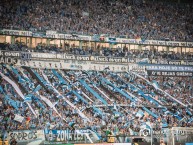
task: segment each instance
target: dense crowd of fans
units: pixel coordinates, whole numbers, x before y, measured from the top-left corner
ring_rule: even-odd
[[[184,79],[180,77],[176,78],[168,77],[159,78],[155,77],[150,77],[146,80],[132,73],[117,73],[111,72],[107,69],[102,72],[90,71],[73,71],[55,70],[24,68],[6,65],[2,65],[0,70],[1,74],[0,85],[0,100],[1,104],[0,109],[1,114],[0,123],[0,127],[1,131],[5,131],[29,129],[64,129],[68,128],[85,129],[90,129],[95,131],[102,135],[105,133],[105,130],[111,130],[115,135],[117,134],[138,135],[141,128],[145,125],[153,126],[154,130],[159,130],[163,127],[193,127],[192,108],[193,99],[192,94],[192,85],[188,77]],[[14,81],[24,95],[24,99],[22,99],[21,95],[12,83],[9,83]],[[22,121],[15,120],[15,114],[25,117]],[[185,105],[183,106],[166,94],[166,92]],[[36,117],[31,109],[35,110],[37,117]],[[152,84],[156,82],[157,88]],[[8,81],[7,77],[12,81]],[[151,84],[148,82],[154,82]]]
[[[50,70],[46,69],[34,69],[26,67],[18,67],[1,64],[0,69],[0,128],[4,135],[6,131],[30,129],[64,129],[68,128],[73,129],[91,129],[101,135],[105,134],[105,130],[110,130],[114,134],[139,135],[139,131],[145,126],[153,126],[154,130],[159,130],[163,127],[193,127],[193,99],[192,80],[188,77],[140,77],[131,72],[125,73],[118,73],[112,72],[107,69],[101,72],[91,71]],[[146,0],[104,0],[91,1],[81,0],[38,0],[34,1],[28,0],[22,1],[3,1],[3,5],[0,6],[0,27],[3,28],[39,31],[54,30],[69,33],[76,32],[84,34],[109,34],[114,36],[121,35],[125,35],[129,38],[154,39],[164,40],[167,39],[174,41],[193,41],[193,5],[171,4]],[[130,50],[126,47],[113,49],[107,48],[96,49],[95,51],[90,48],[85,49],[73,47],[66,45],[64,49],[56,46],[47,46],[39,45],[35,48],[30,48],[18,42],[14,44],[0,43],[0,50],[30,52],[59,53],[66,53],[78,55],[109,56],[109,57],[144,58],[162,60],[193,60],[192,53],[161,52],[156,50],[141,51],[137,50]],[[16,115],[20,115],[20,120],[16,119]]]
[[[108,34],[114,36],[126,35],[129,38],[136,38],[160,40],[168,39],[174,41],[193,41],[193,6],[190,4],[183,4],[158,2],[146,0],[113,0],[115,1],[107,0],[90,0],[92,1],[84,0],[37,0],[33,1],[29,0],[15,1],[3,1],[0,7],[0,20],[1,18],[0,27],[2,28],[26,30],[37,31],[55,30],[73,34],[75,32],[83,34]]]

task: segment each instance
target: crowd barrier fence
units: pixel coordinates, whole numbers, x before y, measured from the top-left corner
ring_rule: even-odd
[[[109,137],[114,137],[113,142],[111,142],[111,145],[117,144],[118,145],[125,143],[129,144],[130,143],[146,144],[153,145],[160,144],[160,142],[163,142],[168,145],[175,145],[179,144],[184,145],[187,143],[193,143],[193,128],[183,127],[175,127],[171,128],[167,128],[163,130],[159,131],[152,130],[146,129],[141,130],[139,134],[137,135],[122,134],[109,136],[103,135],[99,137],[91,131],[87,130],[76,130],[72,132],[73,131],[67,130],[47,130],[49,131],[41,130],[19,130],[11,131],[7,132],[7,135],[3,134],[0,135],[6,139],[6,142],[11,142],[14,138],[18,143],[18,145],[30,145],[34,144],[38,145],[49,144],[90,144],[97,144],[103,145],[108,143],[109,139]],[[3,144],[3,138],[1,139],[0,145]]]

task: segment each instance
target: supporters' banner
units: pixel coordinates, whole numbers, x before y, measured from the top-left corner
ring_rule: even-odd
[[[15,114],[14,120],[19,122],[22,123],[22,122],[24,118],[25,117],[23,117],[19,115]]]
[[[49,30],[46,31],[46,36],[57,34],[57,31]]]
[[[75,130],[73,131],[68,129],[66,130],[47,130],[45,131],[46,141],[56,141],[61,142],[70,141],[74,141],[78,142],[85,141],[87,137],[86,137],[85,133],[86,134],[90,133],[89,130]]]
[[[131,39],[121,38],[117,38],[116,41],[120,43],[124,43],[133,44],[137,43],[136,40],[137,39]]]
[[[90,41],[91,40],[91,36],[82,35],[72,34],[67,34],[53,33],[46,33],[46,36],[44,37],[51,38],[55,38],[59,39],[57,38],[61,39],[74,40],[81,40]]]
[[[123,57],[111,57],[97,56],[93,56],[89,59],[92,61],[101,62],[108,62],[123,63],[127,63],[128,61],[128,59]]]
[[[1,51],[0,49],[0,56],[9,57],[19,57],[20,56],[20,52],[10,51]]]
[[[17,64],[18,61],[17,58],[7,57],[0,56],[0,63],[11,64]]]
[[[26,145],[30,144],[33,145],[31,144],[36,145],[41,145],[39,144],[43,145],[45,140],[44,133],[44,131],[42,130],[16,130],[18,131],[13,131],[9,132],[8,137],[9,142],[10,140],[15,139],[18,143],[18,145]]]
[[[11,35],[24,36],[32,36],[32,32],[30,31],[26,31],[14,30],[4,29],[0,31],[5,35]]]
[[[107,62],[124,63],[131,62],[131,63],[142,60],[140,59],[135,59],[120,57],[112,57],[98,56],[94,56],[76,55],[63,53],[59,54],[45,53],[39,53],[35,52],[31,53],[23,52],[1,51],[0,52],[0,56],[2,56],[8,59],[9,57],[12,58],[16,58],[14,57],[21,58],[23,60],[38,59],[36,58],[43,59],[47,59],[52,60],[50,59],[55,59],[60,60],[58,59],[71,60],[86,61],[103,62]]]
[[[16,64],[18,61],[17,56],[19,59],[20,53],[18,52],[4,51],[0,51],[0,63],[12,64]]]
[[[29,61],[31,58],[31,53],[27,52],[20,52],[20,56],[21,60],[25,61]]]
[[[145,72],[145,67],[147,66],[135,64],[129,64],[129,71],[140,72]]]
[[[22,60],[37,60],[37,58],[41,60],[41,59],[45,61],[46,59],[46,61],[50,60],[51,61],[55,60],[59,61],[63,60],[67,61],[68,60],[75,60],[80,61],[81,64],[83,60],[84,62],[84,63],[89,61],[92,62],[102,63],[106,62],[113,63],[137,63],[141,65],[159,64],[176,65],[193,65],[193,61],[191,60],[169,60],[171,61],[165,60],[159,60],[153,59],[151,60],[147,58],[142,59],[140,58],[133,58],[115,57],[96,56],[92,56],[86,55],[88,56],[82,55],[78,55],[62,53],[56,54],[49,53],[45,53],[31,52],[32,53],[27,52],[23,52],[5,51],[1,51],[0,49],[0,61],[4,63],[10,63],[14,64],[17,63],[18,60],[15,58],[19,58]]]
[[[148,75],[151,76],[175,76],[180,77],[178,76],[183,77],[183,76],[186,77],[192,77],[193,75],[193,73],[191,72],[173,72],[169,71],[171,72],[165,71],[147,71]]]
[[[169,65],[147,65],[146,68],[147,71],[169,71],[174,72],[172,71],[179,72],[193,72],[193,66],[183,66]]]
[[[116,42],[119,43],[134,44],[143,44],[150,45],[165,46],[180,47],[193,47],[193,42],[183,42],[171,41],[167,41],[151,40],[141,40],[137,41],[137,39],[132,39],[120,38],[116,38]]]
[[[56,54],[48,53],[38,53],[35,52],[31,53],[31,58],[40,58],[44,59],[42,58],[51,59],[56,59],[57,57],[56,58],[57,55]]]
[[[193,61],[191,60],[169,60],[171,61],[167,60],[163,60],[153,59],[148,61],[150,62],[148,63],[155,64],[161,64],[176,65],[193,65]]]
[[[109,70],[118,72],[127,71],[128,71],[128,66],[125,62],[124,64],[119,63],[113,64],[115,63],[101,63],[86,61],[68,60],[62,60],[58,62],[57,60],[48,61],[40,60],[33,60],[23,63],[21,61],[20,65],[18,62],[18,65],[27,66],[31,67],[32,68],[36,68],[59,69],[57,68],[62,69],[79,70],[91,70],[102,71],[106,69],[104,68],[109,68]]]

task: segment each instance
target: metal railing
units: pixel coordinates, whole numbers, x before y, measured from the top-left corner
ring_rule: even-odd
[[[168,145],[172,145],[189,143],[193,143],[193,128],[183,127],[175,127],[171,128],[167,128],[163,130],[153,130],[145,129],[141,130],[138,134],[133,135],[127,134],[122,134],[107,136],[106,134],[102,134],[99,138],[94,133],[90,132],[85,133],[77,132],[69,132],[61,130],[60,132],[60,130],[55,133],[52,131],[48,132],[50,133],[45,133],[44,130],[20,130],[9,132],[6,139],[2,133],[1,135],[1,141],[5,141],[6,140],[9,142],[14,139],[17,141],[17,145],[36,144],[36,145],[49,144],[62,144],[66,143],[71,144],[80,144],[103,143],[107,143],[110,137],[111,137],[115,138],[113,139],[114,143],[142,143],[150,145],[155,145],[161,143],[159,142],[163,142]]]

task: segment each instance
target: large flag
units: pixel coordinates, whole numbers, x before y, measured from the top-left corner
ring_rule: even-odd
[[[14,83],[11,79],[0,72],[0,74],[5,81],[6,81],[13,86],[13,87],[19,96],[23,99],[25,99],[23,94],[15,82]],[[37,114],[36,116],[35,112],[29,103],[27,103],[28,106],[32,112],[35,116],[37,119]]]

